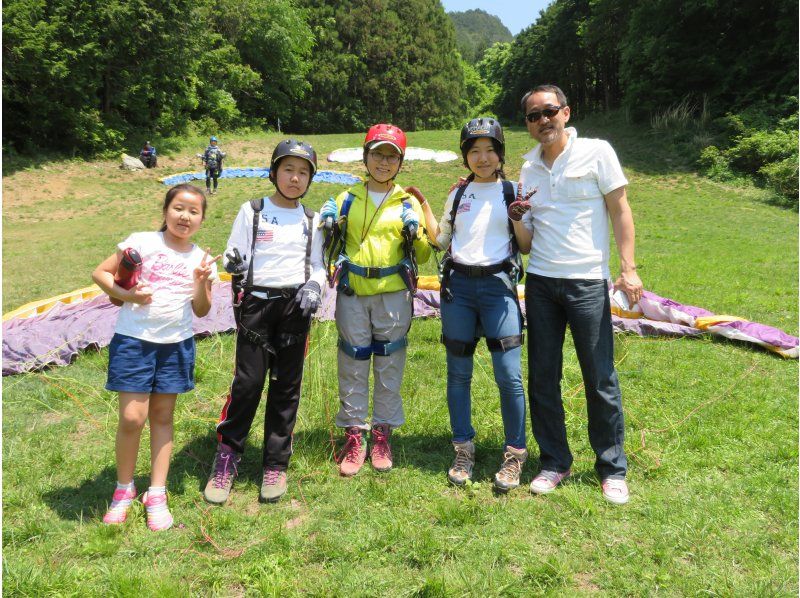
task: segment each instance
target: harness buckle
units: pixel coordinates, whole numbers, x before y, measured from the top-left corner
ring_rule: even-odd
[[[368,278],[380,278],[380,268],[378,267],[371,267],[367,266],[369,267],[365,267],[365,277]]]

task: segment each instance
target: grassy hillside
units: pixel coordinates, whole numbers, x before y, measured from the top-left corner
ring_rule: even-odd
[[[632,500],[622,509],[603,502],[593,473],[580,372],[572,345],[567,341],[563,386],[570,444],[576,457],[574,480],[549,497],[532,497],[525,486],[505,497],[493,496],[489,482],[501,459],[502,426],[489,356],[483,343],[477,353],[472,407],[479,451],[474,485],[462,490],[448,486],[445,473],[452,457],[444,385],[445,356],[436,320],[414,322],[403,393],[408,423],[394,434],[396,469],[384,476],[367,469],[350,481],[339,477],[331,457],[336,407],[335,328],[331,323],[314,325],[286,499],[277,505],[258,505],[262,405],[229,506],[211,509],[200,497],[215,446],[213,427],[230,383],[234,337],[214,337],[198,342],[197,389],[178,399],[174,461],[168,482],[177,528],[158,536],[147,531],[141,509],[119,530],[98,523],[113,489],[116,396],[104,390],[107,351],[85,353],[70,367],[3,379],[3,582],[6,595],[356,595],[444,596],[481,595],[797,595],[797,486],[797,364],[742,345],[724,341],[617,337],[616,358],[624,395]],[[576,123],[580,134],[612,140],[631,182],[629,194],[637,225],[637,260],[646,289],[682,302],[767,323],[797,335],[797,214],[765,204],[762,191],[722,186],[695,175],[666,139],[611,122]],[[161,159],[159,171],[124,173],[113,163],[53,162],[4,176],[3,309],[89,284],[89,272],[129,232],[156,228],[165,190],[157,177],[194,168],[203,139],[193,139]],[[222,180],[199,241],[222,250],[239,204],[270,189],[266,180]],[[439,215],[449,186],[464,170],[461,165],[408,162],[398,182],[421,186]],[[265,165],[279,135],[254,135],[220,140],[232,166]],[[508,131],[509,178],[515,178],[530,142],[524,130]],[[456,131],[411,133],[410,145],[457,150]],[[335,148],[360,145],[361,135],[310,136],[321,157]],[[339,186],[313,185],[307,203],[317,209]],[[149,450],[142,448],[135,480],[141,490],[148,482]],[[537,471],[535,443],[529,438],[532,455],[522,477],[526,485]],[[360,165],[325,165],[320,165],[360,173]]]

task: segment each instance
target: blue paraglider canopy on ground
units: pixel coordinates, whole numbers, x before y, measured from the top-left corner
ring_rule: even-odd
[[[348,185],[361,182],[360,178],[349,173],[322,170],[316,173],[312,182],[330,183]],[[219,178],[269,178],[269,168],[254,168],[228,168],[224,169]],[[173,185],[186,182],[205,179],[205,172],[191,172],[189,173],[181,173],[163,178],[162,181],[165,185]]]

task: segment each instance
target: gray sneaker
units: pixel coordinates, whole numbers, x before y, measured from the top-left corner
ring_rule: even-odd
[[[241,457],[234,452],[233,448],[223,443],[219,443],[215,456],[211,474],[204,491],[204,497],[207,502],[214,504],[223,504],[227,501],[235,478],[238,472],[238,465]]]
[[[264,468],[263,479],[259,499],[260,501],[269,503],[276,502],[286,493],[287,487],[287,475],[285,471],[269,468]]]
[[[499,470],[495,475],[494,482],[494,487],[498,492],[505,493],[514,488],[519,487],[521,470],[528,456],[527,449],[518,449],[507,445],[504,455],[504,460]]]
[[[463,486],[466,482],[472,478],[472,473],[475,461],[475,449],[473,441],[467,441],[463,442],[452,442],[456,453],[455,458],[451,467],[448,471],[448,478],[451,483],[458,486]]]

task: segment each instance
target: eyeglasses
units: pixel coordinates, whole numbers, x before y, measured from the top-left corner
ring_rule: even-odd
[[[397,154],[384,154],[380,152],[376,151],[369,151],[368,154],[371,158],[378,162],[385,161],[390,164],[393,165],[400,163],[401,155]]]
[[[548,117],[546,118],[551,119],[559,113],[559,111],[567,106],[547,106],[546,108],[540,111],[535,110],[527,114],[525,118],[531,123],[536,122],[543,116]]]

